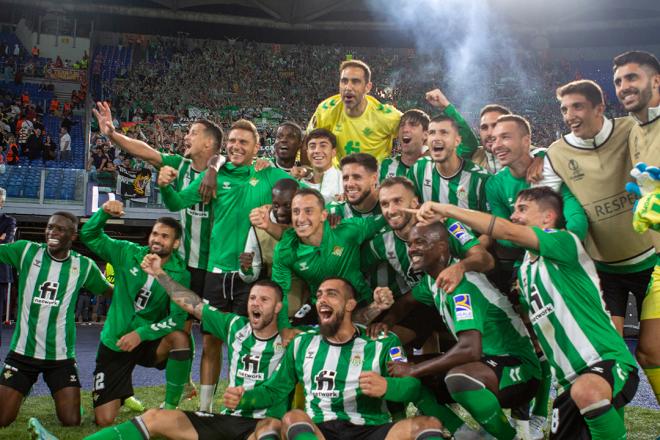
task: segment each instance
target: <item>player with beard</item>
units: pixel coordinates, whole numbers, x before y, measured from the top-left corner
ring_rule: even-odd
[[[97,294],[111,294],[111,285],[107,283],[94,261],[70,250],[77,235],[78,218],[69,212],[57,211],[49,218],[45,231],[45,243],[38,243],[22,240],[0,246],[0,261],[16,268],[18,275],[18,298],[17,322],[0,377],[0,429],[9,426],[16,418],[22,403],[41,373],[54,400],[57,417],[64,426],[75,426],[80,424],[80,385],[75,358],[75,310],[79,289],[85,288]]]
[[[487,209],[484,185],[489,176],[486,171],[476,165],[469,160],[461,158],[458,154],[457,149],[461,142],[458,125],[451,117],[440,115],[432,119],[429,125],[428,136],[430,151],[430,157],[424,157],[417,161],[409,171],[408,178],[412,180],[415,185],[417,193],[421,201],[440,201],[444,203],[450,203],[463,207],[483,211]]]
[[[144,256],[149,253],[156,253],[163,259],[165,270],[182,285],[189,285],[190,277],[183,260],[176,250],[180,244],[181,225],[171,217],[160,217],[154,225],[148,239],[148,246],[140,246],[132,242],[112,239],[103,230],[105,223],[112,217],[119,217],[124,214],[122,202],[108,200],[89,220],[83,227],[80,234],[81,241],[93,252],[115,268],[115,286],[111,305],[101,335],[97,355],[92,396],[96,423],[101,426],[107,426],[113,423],[124,400],[133,394],[131,379],[133,369],[137,365],[165,370],[166,386],[164,406],[167,410],[178,407],[184,386],[188,380],[192,361],[189,335],[182,331],[187,315],[180,307],[171,302],[164,289],[154,278],[139,268]]]
[[[308,132],[318,128],[323,128],[332,132],[337,138],[337,162],[347,155],[359,152],[367,153],[375,157],[379,162],[391,154],[392,144],[396,134],[401,112],[389,104],[382,104],[368,93],[372,90],[371,75],[371,70],[367,64],[358,60],[346,60],[340,64],[339,94],[328,98],[319,104],[307,127]]]
[[[338,220],[355,217],[370,217],[380,214],[380,209],[378,203],[378,163],[374,157],[365,153],[354,153],[343,158],[340,163],[344,193],[344,201],[332,201],[326,208],[330,216],[336,216]]]
[[[231,125],[227,139],[227,164],[210,164],[208,169],[187,187],[178,192],[169,185],[178,173],[172,167],[163,167],[158,178],[164,203],[172,212],[198,205],[205,197],[199,193],[202,186],[213,187],[211,200],[213,219],[210,242],[223,244],[211,247],[203,297],[212,305],[221,310],[242,315],[246,314],[249,285],[241,280],[239,273],[240,265],[240,255],[244,250],[250,227],[249,215],[252,209],[271,203],[272,189],[278,180],[291,178],[285,171],[269,166],[257,172],[252,164],[258,150],[259,134],[254,124],[246,120],[240,120]],[[200,410],[210,412],[221,365],[221,341],[206,332],[203,337],[203,347],[200,377]]]
[[[473,162],[486,170],[491,174],[496,174],[502,168],[493,151],[493,147],[495,140],[493,133],[496,122],[500,116],[512,114],[511,110],[498,104],[488,104],[481,109],[480,116],[479,132],[480,136],[481,144],[475,152],[472,158]]]
[[[298,164],[296,159],[303,143],[303,135],[301,127],[293,122],[285,121],[277,127],[274,149],[275,157],[270,160],[273,166],[291,174],[292,169]]]
[[[247,317],[223,312],[203,302],[202,298],[172,279],[161,267],[161,258],[155,254],[147,254],[141,264],[142,269],[159,282],[173,301],[187,312],[196,317],[205,324],[206,329],[227,343],[229,363],[229,387],[239,386],[249,390],[262,383],[274,374],[284,355],[284,350],[277,326],[276,316],[282,306],[282,295],[279,286],[268,280],[259,281],[252,286],[250,292]],[[253,440],[280,438],[267,436],[279,431],[281,418],[287,410],[287,397],[262,410],[247,409],[240,406],[231,409],[223,408],[220,414],[174,410],[152,409],[140,416],[114,427],[104,429],[86,438],[86,440],[147,440],[153,437],[163,437],[174,440],[181,439]]]
[[[433,222],[448,216],[460,220],[475,230],[492,236],[496,239],[507,239],[528,250],[519,272],[522,298],[543,352],[552,366],[558,389],[558,397],[554,400],[551,439],[626,439],[626,429],[623,417],[623,408],[634,396],[638,383],[637,371],[634,360],[625,343],[614,327],[603,302],[599,281],[595,266],[585,251],[578,237],[571,232],[555,228],[561,223],[562,199],[547,186],[523,190],[518,196],[511,222],[491,215],[449,205],[430,203],[422,206],[417,216],[421,222]]]
[[[319,318],[319,329],[301,333],[288,347],[278,371],[267,381],[249,390],[244,387],[227,387],[223,401],[228,408],[265,408],[287,397],[298,382],[302,382],[305,393],[305,411],[293,410],[282,418],[282,438],[293,440],[358,438],[367,440],[384,439],[436,439],[443,438],[439,423],[431,417],[417,417],[392,424],[390,415],[385,409],[384,400],[407,402],[419,392],[420,382],[411,378],[399,379],[387,377],[387,360],[403,360],[399,339],[393,334],[382,335],[375,340],[366,336],[364,327],[353,324],[352,315],[357,306],[356,293],[351,284],[342,278],[329,278],[318,284],[316,307]]]
[[[634,51],[621,54],[614,59],[614,81],[616,92],[620,102],[636,122],[632,127],[628,143],[633,164],[643,162],[650,166],[660,166],[660,63],[655,56],[646,52]],[[657,340],[657,336],[660,332],[660,264],[660,232],[649,232],[654,243],[657,259],[653,274],[643,302],[640,318],[640,329],[639,344],[636,351],[636,357],[646,374],[658,401],[660,404],[660,345]]]
[[[380,321],[371,325],[367,332],[372,336],[391,329],[396,333],[405,345],[420,346],[436,328],[434,324],[437,314],[434,308],[423,305],[413,305],[412,289],[419,283],[422,274],[412,267],[408,253],[408,242],[410,231],[417,222],[416,216],[405,210],[418,208],[419,204],[412,182],[404,177],[393,177],[382,181],[379,196],[379,202],[388,227],[371,240],[363,251],[363,269],[372,265],[374,260],[387,262],[405,282],[395,294],[395,303]],[[467,272],[486,272],[494,268],[494,260],[467,228],[455,220],[447,219],[448,235],[450,254],[457,259],[455,264],[449,265],[439,274],[436,282],[451,294]]]
[[[534,396],[538,383],[540,368],[531,340],[524,325],[505,296],[489,283],[484,274],[467,271],[452,293],[437,285],[436,278],[453,261],[449,252],[448,233],[446,227],[440,222],[428,224],[417,224],[409,232],[409,254],[413,269],[424,273],[423,279],[413,290],[414,301],[435,307],[457,342],[451,349],[441,355],[419,363],[389,363],[389,371],[392,376],[432,377],[440,381],[437,390],[439,400],[445,403],[453,401],[460,403],[488,433],[499,439],[517,439],[516,431],[508,422],[501,408],[515,408],[530,401]],[[463,422],[454,415],[442,421],[453,432],[462,428]],[[417,211],[409,208],[408,213]]]
[[[629,291],[636,297],[638,316],[641,312],[641,306],[656,260],[655,251],[650,233],[639,235],[632,229],[632,209],[636,198],[625,192],[625,185],[630,179],[629,171],[632,167],[628,146],[629,134],[635,122],[629,117],[609,119],[604,116],[605,106],[602,90],[594,81],[580,80],[563,85],[557,89],[557,97],[564,120],[571,132],[553,143],[548,149],[544,167],[544,182],[556,191],[562,183],[566,185],[582,205],[590,222],[585,243],[586,251],[596,264],[605,302],[619,333],[623,334]]]

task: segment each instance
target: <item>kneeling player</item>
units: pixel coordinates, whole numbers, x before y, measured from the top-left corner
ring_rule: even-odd
[[[436,203],[424,204],[417,215],[422,222],[435,221],[440,217],[451,217],[463,222],[477,231],[490,235],[495,239],[509,240],[527,250],[519,275],[522,297],[541,347],[551,366],[558,385],[558,395],[553,404],[551,439],[625,439],[626,433],[623,417],[623,407],[633,398],[639,381],[634,359],[613,325],[610,315],[606,312],[594,263],[587,255],[578,237],[566,230],[553,229],[563,224],[561,198],[548,187],[540,187],[521,191],[518,195],[511,218],[513,223],[487,214]]]
[[[415,399],[419,394],[420,382],[413,378],[387,378],[387,361],[399,358],[401,354],[400,340],[392,333],[375,340],[366,336],[364,327],[352,323],[352,315],[357,305],[353,286],[342,278],[329,278],[321,283],[316,294],[316,306],[320,327],[297,336],[289,345],[279,369],[268,381],[249,390],[241,386],[227,388],[224,398],[225,407],[249,409],[267,408],[287,397],[298,381],[303,384],[305,396],[305,411],[293,410],[283,417],[282,436],[290,440],[319,438],[328,440],[357,438],[366,440],[390,438],[441,438],[440,423],[431,417],[418,417],[393,424],[384,404],[384,399],[403,402]]]
[[[451,294],[436,285],[437,276],[451,263],[447,230],[442,223],[437,222],[426,225],[419,224],[412,228],[409,235],[409,254],[413,269],[425,273],[423,279],[413,290],[414,300],[435,307],[458,342],[443,355],[414,365],[407,363],[390,363],[389,368],[392,376],[441,377],[438,394],[439,401],[460,403],[489,433],[499,439],[515,439],[516,433],[502,412],[502,408],[514,408],[529,402],[534,397],[540,375],[540,367],[531,341],[522,321],[514,311],[506,296],[491,285],[482,273],[466,272]],[[450,414],[443,422],[452,433],[464,423]]]

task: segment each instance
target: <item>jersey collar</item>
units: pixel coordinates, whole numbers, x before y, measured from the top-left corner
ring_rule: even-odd
[[[604,118],[603,128],[598,132],[594,138],[590,139],[583,139],[576,136],[571,132],[565,136],[565,140],[570,144],[577,147],[582,148],[591,149],[599,147],[607,141],[611,134],[613,130],[613,123],[609,118]]]
[[[660,104],[659,106],[653,107],[649,107],[647,116],[648,116],[648,122],[644,123],[639,120],[633,113],[629,113],[632,118],[640,125],[645,125],[655,121],[656,119],[660,118]]]
[[[46,252],[51,260],[58,262],[64,262],[68,260],[71,256],[71,250],[69,250],[66,257],[62,259],[55,258],[50,252],[48,248],[46,246]]]

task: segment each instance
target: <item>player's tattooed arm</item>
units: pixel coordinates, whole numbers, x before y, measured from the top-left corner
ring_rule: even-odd
[[[161,260],[159,256],[155,254],[147,254],[144,258],[141,264],[142,269],[148,274],[154,277],[162,286],[173,301],[186,312],[194,316],[198,319],[202,318],[203,301],[198,295],[189,289],[183,286],[171,278],[161,267]]]

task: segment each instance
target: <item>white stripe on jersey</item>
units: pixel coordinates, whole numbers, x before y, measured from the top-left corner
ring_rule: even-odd
[[[312,373],[314,360],[314,356],[308,358],[305,353],[318,353],[319,345],[321,341],[321,335],[317,336],[314,336],[307,348],[306,352],[301,354],[304,358],[303,365],[303,375],[302,382],[305,387],[305,395],[306,399],[305,406],[305,410],[308,416],[313,419],[314,418],[314,414],[311,408],[311,401],[314,397],[312,394],[312,386],[313,382]],[[294,353],[298,353],[298,348],[297,346]],[[300,341],[297,337],[294,341]]]
[[[194,239],[201,237],[201,233],[202,223],[203,219],[196,216],[192,216],[191,220],[190,233],[190,253],[189,258],[187,262],[188,266],[197,268],[199,265],[200,251],[201,243],[201,239]]]
[[[459,183],[459,187],[457,189],[457,194],[456,194],[458,202],[458,206],[465,209],[469,209],[469,200],[468,195],[470,191],[470,183],[472,175],[470,172],[461,171]],[[466,197],[463,199],[457,196],[461,187],[465,192]],[[479,199],[479,191],[477,188],[477,199]]]
[[[389,231],[382,235],[387,258],[390,264],[395,270],[399,274],[405,276],[400,262],[397,255],[396,250],[394,233],[393,231]]]
[[[323,370],[332,371],[336,372],[341,352],[341,347],[328,344],[328,350],[323,367]],[[332,402],[332,398],[324,398],[319,398],[318,407],[322,413],[323,421],[336,420],[336,413],[333,411],[331,406]],[[337,390],[336,380],[335,382],[335,390],[343,393],[344,390]]]
[[[427,277],[427,284],[432,292],[435,300],[436,304],[439,304],[439,310],[437,305],[436,308],[443,319],[448,329],[456,340],[456,335],[454,322],[449,308],[446,303],[445,299],[446,295],[442,289],[439,289],[432,277]]]
[[[231,344],[232,348],[233,355],[231,356],[229,370],[229,387],[235,387],[236,385],[235,379],[237,374],[238,364],[242,343],[234,336],[238,333],[244,331],[245,327],[249,326],[249,324],[242,328],[237,332],[233,332],[233,339]],[[228,328],[231,330],[233,328],[234,324],[240,317],[236,316],[230,321]]]
[[[52,308],[44,305],[40,305],[36,331],[35,332],[35,341],[36,339],[34,357],[38,359],[45,359],[46,355],[46,335],[49,325],[49,319]],[[45,281],[54,282],[58,282],[61,270],[62,270],[62,263],[51,259],[49,270]],[[56,298],[60,290],[58,286]]]
[[[371,371],[377,372],[382,376],[387,376],[386,371],[382,371],[380,362],[383,346],[382,342],[376,341],[375,344],[374,356],[372,362]],[[385,399],[381,399],[381,413],[389,413],[386,403]]]
[[[445,179],[440,175],[438,176],[439,184],[439,191],[438,195],[439,199],[438,202],[443,203],[450,204],[449,195],[449,185],[450,179]],[[431,164],[431,169],[435,168]]]
[[[432,161],[428,161],[430,162],[426,163],[423,171],[422,190],[422,198],[423,198],[422,202],[431,201],[432,199],[433,175],[433,167],[434,165]],[[426,185],[426,182],[429,182],[429,185]]]
[[[265,379],[270,378],[274,374],[281,362],[284,353],[282,350],[279,355],[275,351],[271,359],[268,368],[268,374]],[[252,417],[255,418],[265,418],[268,409],[263,409],[254,411]],[[281,345],[281,335],[277,335],[273,342],[273,349],[279,342]],[[263,343],[266,344],[266,342]]]
[[[55,355],[57,360],[62,360],[67,358],[66,334],[66,323],[67,313],[74,297],[77,299],[77,286],[81,275],[81,256],[71,256],[71,262],[68,281],[65,293],[60,304],[60,308],[57,316],[56,327],[56,335],[55,339],[56,347]],[[91,264],[88,264],[88,268],[83,280],[87,278]]]
[[[29,263],[29,269],[27,266],[27,254],[33,245],[32,243],[28,243],[25,248],[21,260],[21,271],[28,271],[24,288],[22,292],[22,309],[16,313],[21,313],[21,320],[19,332],[19,336],[16,347],[16,352],[20,354],[25,353],[27,343],[27,339],[30,332],[29,325],[29,321],[30,309],[33,301],[35,286],[39,275],[40,267],[33,264],[35,260],[43,260],[44,249],[39,249],[36,253],[35,257]]]
[[[362,362],[356,365],[352,362],[349,363],[343,397],[343,408],[348,417],[350,422],[357,425],[364,425],[364,419],[358,411],[357,406],[357,401],[356,397],[359,384],[359,377],[363,367]],[[357,356],[364,361],[364,349],[366,345],[366,340],[359,338],[354,341],[351,353],[351,360]]]
[[[392,177],[396,176],[396,175],[397,170],[399,163],[398,159],[392,158],[392,160],[389,166],[388,167],[387,173],[387,177]]]

